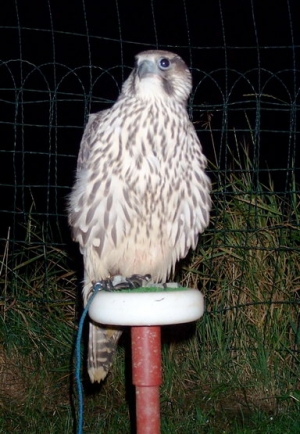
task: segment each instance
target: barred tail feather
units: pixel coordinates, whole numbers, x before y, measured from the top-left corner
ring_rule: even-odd
[[[105,379],[111,367],[116,349],[117,343],[122,331],[117,329],[99,326],[90,321],[89,328],[88,362],[88,372],[91,382],[100,382]]]

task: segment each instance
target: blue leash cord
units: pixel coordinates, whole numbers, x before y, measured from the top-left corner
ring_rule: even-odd
[[[81,379],[81,342],[84,322],[90,306],[93,300],[98,292],[103,289],[101,282],[96,282],[93,287],[93,293],[90,297],[84,309],[79,322],[76,340],[75,351],[76,362],[75,369],[75,376],[77,388],[78,400],[78,413],[77,434],[83,434],[83,421],[84,423],[83,416],[84,411],[83,408],[83,389]]]

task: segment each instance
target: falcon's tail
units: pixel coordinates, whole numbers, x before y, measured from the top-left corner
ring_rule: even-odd
[[[92,322],[90,322],[89,327],[88,361],[88,373],[92,383],[99,382],[105,378],[108,373],[113,361],[117,343],[122,331],[118,330],[118,329],[99,326]]]

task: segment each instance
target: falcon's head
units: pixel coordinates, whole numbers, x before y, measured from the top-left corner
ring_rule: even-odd
[[[129,77],[123,85],[122,94],[128,96],[135,96],[146,100],[171,98],[182,104],[186,104],[192,87],[191,73],[183,60],[177,55],[168,51],[154,50],[150,50],[139,53],[135,58],[135,66]]]

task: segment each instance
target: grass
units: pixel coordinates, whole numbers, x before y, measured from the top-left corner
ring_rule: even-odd
[[[184,286],[197,287],[200,281],[206,301],[206,312],[203,318],[195,324],[163,328],[163,364],[164,380],[161,391],[162,434],[227,433],[298,433],[300,420],[299,353],[300,334],[299,319],[300,261],[299,198],[292,194],[288,196],[276,194],[271,182],[265,185],[253,180],[253,168],[246,150],[236,161],[230,172],[217,174],[214,196],[214,210],[211,227],[202,238],[197,250],[184,261],[178,275]],[[48,243],[42,226],[31,222],[22,245],[17,245],[8,239],[3,249],[0,282],[3,289],[0,301],[1,316],[0,323],[0,433],[73,433],[75,428],[76,396],[73,380],[73,351],[78,319],[78,280],[74,265],[65,250]],[[120,344],[113,369],[102,386],[90,386],[84,371],[83,378],[85,393],[85,432],[90,434],[102,432],[107,434],[130,433],[131,389],[128,383],[128,336],[125,332]]]

